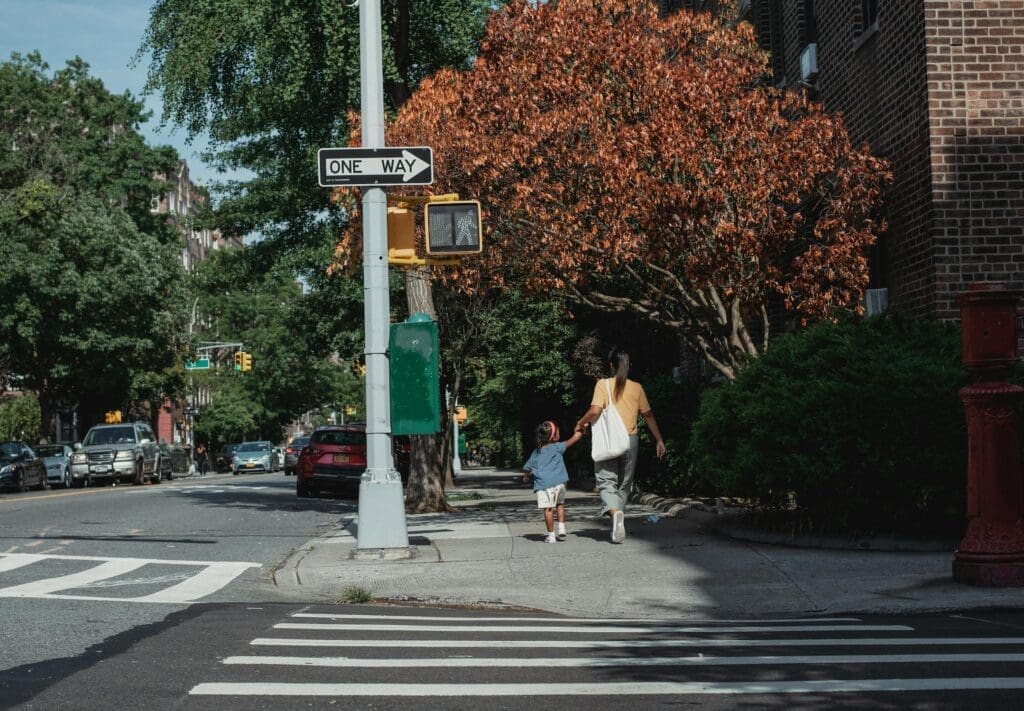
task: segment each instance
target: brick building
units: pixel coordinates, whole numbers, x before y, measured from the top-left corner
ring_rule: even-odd
[[[890,229],[872,253],[872,288],[886,288],[889,304],[901,310],[944,319],[959,315],[953,296],[975,281],[999,281],[1024,289],[1024,0],[732,0],[728,3],[755,27],[760,44],[770,52],[775,84],[812,91],[828,110],[842,113],[852,138],[892,161],[895,182],[887,193],[885,215]],[[710,6],[705,0],[664,0],[663,9]]]

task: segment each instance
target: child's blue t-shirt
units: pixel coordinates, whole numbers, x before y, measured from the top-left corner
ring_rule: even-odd
[[[569,479],[563,456],[566,450],[565,442],[557,442],[534,450],[523,467],[533,473],[533,491],[539,491],[547,489],[566,483]]]

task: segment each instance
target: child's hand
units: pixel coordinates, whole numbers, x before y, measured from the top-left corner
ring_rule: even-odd
[[[525,484],[529,484],[532,477],[531,472],[527,472],[523,474],[523,483]]]

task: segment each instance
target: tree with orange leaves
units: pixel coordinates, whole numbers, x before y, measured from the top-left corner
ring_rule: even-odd
[[[852,144],[840,118],[828,114],[802,92],[772,88],[765,53],[758,48],[750,25],[731,26],[710,14],[679,12],[661,18],[655,4],[628,0],[569,0],[537,5],[518,0],[492,15],[478,60],[469,71],[443,70],[424,82],[387,130],[390,145],[431,145],[435,152],[436,190],[477,197],[484,205],[489,238],[483,255],[439,276],[469,291],[518,285],[535,292],[561,290],[573,301],[598,310],[635,312],[678,331],[728,379],[768,345],[770,309],[778,303],[806,322],[857,309],[868,280],[867,251],[883,227],[873,220],[888,173],[886,163]],[[357,253],[358,219],[337,249],[343,260]]]

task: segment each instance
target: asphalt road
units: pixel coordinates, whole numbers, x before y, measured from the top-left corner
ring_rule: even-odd
[[[292,479],[276,474],[241,477],[217,476],[147,486],[0,496],[0,707],[31,710],[188,709],[227,711],[238,709],[519,709],[533,711],[540,706],[591,711],[597,709],[691,707],[718,709],[1018,709],[1024,690],[1024,612],[705,621],[577,619],[535,613],[350,605],[290,599],[274,587],[269,574],[290,552],[352,510],[354,502],[337,499],[297,500]]]
[[[8,669],[46,660],[75,656],[110,637],[142,626],[155,624],[197,602],[243,602],[282,599],[272,583],[271,572],[292,550],[354,508],[354,502],[337,499],[298,500],[294,493],[294,478],[279,474],[213,475],[138,487],[126,486],[0,494],[0,668]]]

